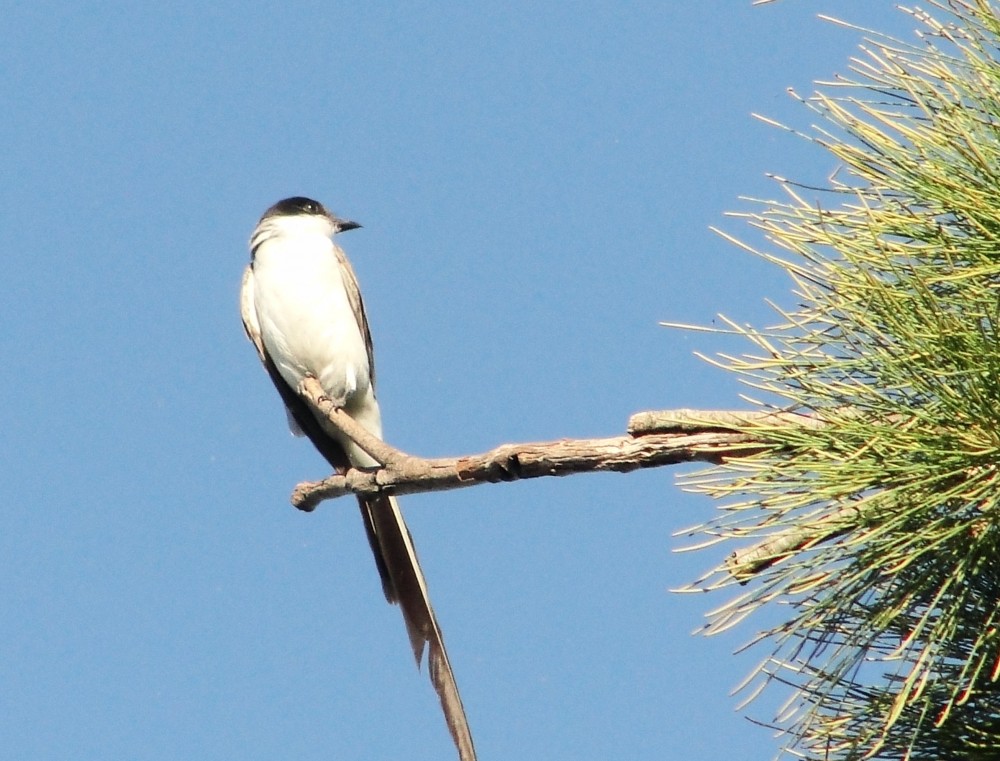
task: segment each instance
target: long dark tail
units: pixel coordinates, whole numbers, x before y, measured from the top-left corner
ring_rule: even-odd
[[[452,668],[449,661],[441,632],[431,605],[425,582],[410,534],[395,498],[385,496],[359,500],[366,531],[378,567],[387,601],[400,604],[413,653],[419,668],[425,644],[429,645],[429,672],[432,684],[437,692],[446,721],[462,761],[477,761],[471,734]]]
[[[388,602],[400,605],[415,658],[419,668],[425,644],[429,645],[429,672],[461,761],[476,761],[476,755],[468,723],[440,630],[427,593],[426,585],[412,541],[395,498],[384,496],[359,501],[366,532]],[[248,333],[257,348],[266,369],[292,416],[313,444],[335,470],[342,472],[350,466],[343,448],[323,427],[306,403],[283,379],[244,317]]]

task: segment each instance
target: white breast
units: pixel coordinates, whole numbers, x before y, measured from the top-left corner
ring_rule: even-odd
[[[324,235],[312,232],[271,237],[258,247],[253,264],[255,305],[260,325],[262,340],[283,378],[295,389],[306,374],[313,374],[332,398],[349,402],[358,397],[369,396],[370,378],[365,340],[347,297],[332,240]]]

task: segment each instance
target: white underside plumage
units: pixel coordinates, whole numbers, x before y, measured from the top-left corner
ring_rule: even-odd
[[[251,276],[254,302],[263,343],[281,375],[294,390],[308,374],[316,377],[327,394],[372,433],[381,437],[381,417],[370,379],[371,373],[365,340],[349,301],[332,240],[320,232],[304,232],[274,236],[264,241],[256,252]],[[366,454],[340,436],[351,463],[360,466],[371,466],[377,464]]]

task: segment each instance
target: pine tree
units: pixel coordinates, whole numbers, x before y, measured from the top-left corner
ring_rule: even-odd
[[[746,248],[783,268],[793,280],[796,305],[779,310],[781,324],[761,330],[729,323],[754,345],[748,354],[714,360],[755,387],[763,407],[808,414],[815,425],[792,426],[749,420],[743,426],[774,444],[748,457],[737,457],[688,479],[688,486],[725,500],[718,517],[697,531],[740,550],[730,559],[691,586],[700,589],[738,589],[738,595],[712,614],[706,631],[724,630],[766,606],[785,604],[786,619],[760,634],[755,645],[770,649],[748,690],[776,682],[793,686],[792,698],[773,723],[787,732],[787,753],[815,759],[1000,759],[1000,164],[1000,18],[987,0],[934,0],[929,13],[909,11],[921,27],[916,44],[870,33],[849,77],[819,84],[819,92],[801,100],[824,124],[803,136],[839,159],[842,170],[820,192],[780,180],[782,200],[758,202],[758,212],[738,215],[767,236],[769,252]]]

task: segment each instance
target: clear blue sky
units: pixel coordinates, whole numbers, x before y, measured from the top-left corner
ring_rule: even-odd
[[[449,759],[454,754],[427,677],[414,668],[399,611],[385,605],[354,501],[330,502],[306,516],[287,504],[294,483],[326,473],[322,459],[286,430],[282,409],[239,325],[237,291],[250,231],[262,211],[280,197],[306,193],[365,226],[342,239],[362,282],[376,344],[380,397],[389,441],[416,454],[474,453],[502,442],[616,434],[638,409],[739,406],[737,382],[691,356],[741,345],[658,327],[660,319],[707,323],[719,312],[761,325],[770,319],[764,298],[789,299],[783,276],[711,234],[743,195],[774,195],[765,171],[817,181],[834,169],[832,158],[750,118],[753,111],[806,126],[812,119],[784,93],[845,70],[861,36],[816,20],[818,10],[898,33],[915,25],[888,2],[787,0],[755,9],[745,0],[723,2],[438,4],[374,3],[55,3],[42,1],[8,6],[0,55],[4,178],[0,191],[3,353],[0,594],[0,756],[21,761],[227,759]],[[768,731],[748,723],[727,693],[764,653],[730,655],[756,628],[711,640],[690,635],[723,598],[669,593],[718,561],[722,549],[678,556],[672,532],[707,518],[716,506],[676,489],[673,470],[541,480],[403,499],[483,759],[768,759],[778,747]]]

